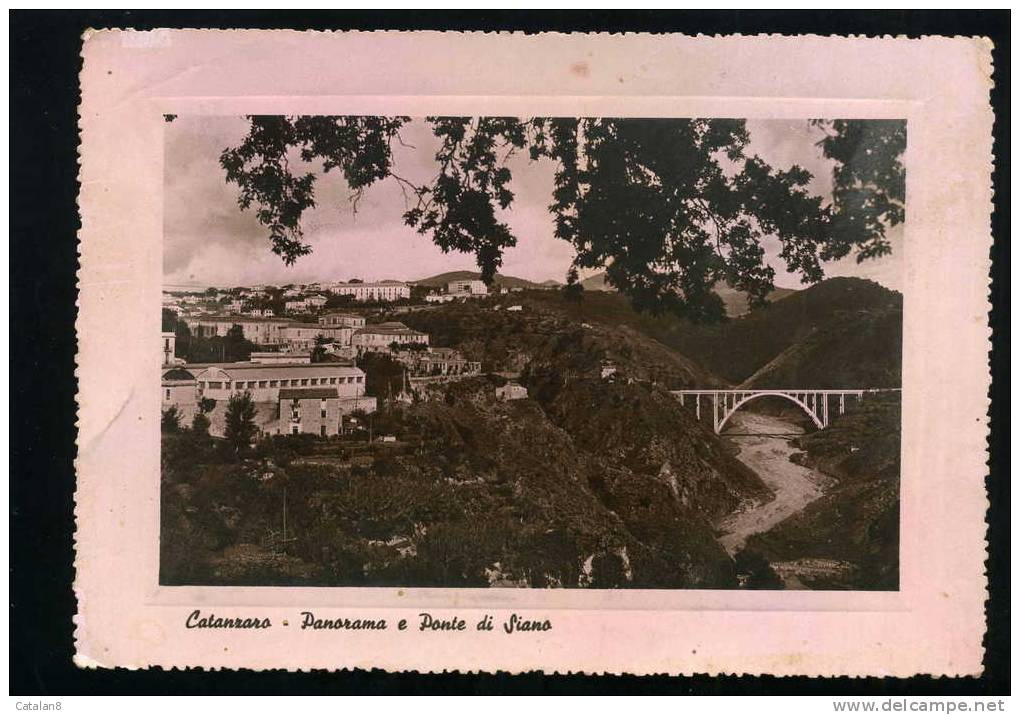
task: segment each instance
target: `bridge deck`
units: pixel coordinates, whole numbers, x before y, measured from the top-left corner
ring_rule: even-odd
[[[901,392],[903,388],[855,388],[833,389],[795,388],[728,388],[724,389],[702,388],[693,389],[671,390],[671,394],[700,394],[704,395],[721,394],[768,394],[772,393],[783,394],[847,394],[893,392]]]
[[[681,405],[685,404],[684,398],[690,396],[695,398],[694,403],[696,419],[701,420],[701,397],[709,398],[715,433],[720,433],[735,412],[748,402],[761,397],[778,396],[792,401],[805,411],[819,429],[828,428],[830,421],[830,397],[838,397],[837,404],[838,415],[843,415],[846,409],[846,397],[855,397],[859,403],[866,394],[901,392],[901,388],[845,388],[841,389],[777,388],[765,389],[745,388],[698,388],[700,389],[671,390],[671,394],[679,399]]]

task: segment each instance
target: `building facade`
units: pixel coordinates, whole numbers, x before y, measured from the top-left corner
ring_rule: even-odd
[[[367,352],[390,352],[394,343],[400,346],[415,345],[429,346],[429,334],[416,331],[399,322],[385,322],[380,324],[369,325],[365,327],[354,331],[351,342],[356,354],[360,356]]]
[[[488,288],[483,281],[474,279],[462,280],[450,281],[447,285],[447,293],[456,296],[464,296],[468,297],[477,296],[483,296],[488,294]]]
[[[432,348],[428,352],[418,353],[401,353],[399,360],[407,366],[409,376],[417,377],[471,376],[481,374],[481,361],[474,361],[466,360],[457,350],[450,348]]]
[[[187,369],[194,374],[197,382],[198,398],[210,398],[218,401],[227,400],[234,394],[249,392],[255,402],[278,402],[280,389],[326,387],[336,388],[339,398],[353,400],[363,396],[365,388],[365,374],[359,368],[339,363],[314,363],[264,364],[247,362],[243,363],[211,364],[201,366],[189,365]]]
[[[175,352],[175,348],[176,336],[174,332],[163,331],[161,335],[162,351],[162,360],[161,365],[169,365],[173,363]]]
[[[357,329],[365,327],[366,319],[362,316],[351,313],[334,312],[319,316],[318,323],[324,327]]]
[[[258,345],[279,345],[284,343],[283,334],[283,329],[294,321],[278,318],[262,318],[251,316],[202,316],[183,318],[192,334],[198,337],[209,338],[218,336],[225,337],[234,325],[240,326],[246,339]]]
[[[528,398],[528,389],[518,383],[510,382],[505,385],[496,388],[495,392],[497,399],[508,401]]]
[[[341,283],[335,284],[330,288],[334,294],[342,296],[352,296],[355,301],[363,302],[367,301],[390,302],[410,298],[411,292],[408,284],[396,282],[382,282],[380,283]]]
[[[290,312],[308,312],[322,308],[326,304],[327,300],[324,296],[314,295],[295,300],[289,300],[285,302],[285,309]]]

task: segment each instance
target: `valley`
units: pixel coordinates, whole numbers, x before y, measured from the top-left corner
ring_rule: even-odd
[[[778,298],[772,305],[711,327],[634,312],[620,294],[588,290],[580,300],[566,300],[562,291],[529,289],[482,299],[378,315],[378,320],[399,320],[481,365],[481,374],[425,386],[402,401],[402,370],[365,367],[380,408],[367,420],[372,430],[328,437],[282,436],[265,440],[240,459],[224,455],[214,440],[187,433],[164,435],[161,582],[167,584],[245,584],[572,588],[896,588],[898,569],[899,396],[866,400],[819,432],[799,413],[756,402],[738,411],[722,436],[670,394],[671,389],[753,387],[898,387],[900,355],[900,296],[865,280],[836,279]],[[524,399],[501,399],[506,374],[516,376]],[[381,444],[371,434],[392,436]]]

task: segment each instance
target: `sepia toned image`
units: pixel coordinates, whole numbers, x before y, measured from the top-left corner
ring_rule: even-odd
[[[790,119],[321,115],[179,115],[163,116],[163,265],[160,391],[159,583],[164,586],[267,586],[595,589],[897,591],[900,587],[900,485],[904,262],[907,121],[903,119]]]
[[[982,39],[480,33],[157,30],[94,32],[85,37],[82,70],[75,569],[75,662],[84,667],[670,674],[866,675],[971,674],[980,672],[985,599],[991,171],[990,44]]]

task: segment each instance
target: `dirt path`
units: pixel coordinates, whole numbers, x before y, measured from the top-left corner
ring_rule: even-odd
[[[775,493],[775,498],[769,502],[753,505],[746,509],[732,514],[719,523],[718,527],[722,534],[719,541],[731,555],[740,550],[750,535],[768,530],[784,519],[800,511],[814,500],[822,496],[831,480],[820,472],[795,464],[788,459],[796,450],[789,442],[790,437],[772,435],[788,435],[803,432],[797,425],[778,417],[750,412],[739,412],[734,414],[724,436],[729,435],[740,450],[737,458],[760,476]]]

